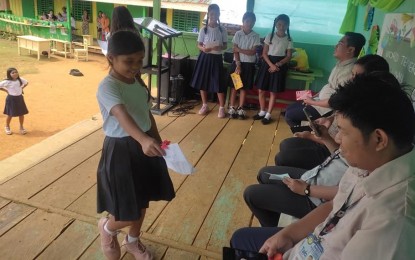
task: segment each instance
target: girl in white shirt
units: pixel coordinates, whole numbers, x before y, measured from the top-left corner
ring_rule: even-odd
[[[8,94],[6,98],[4,114],[7,115],[6,120],[5,131],[7,135],[13,134],[10,128],[10,124],[12,117],[19,117],[20,127],[20,134],[24,135],[27,133],[23,125],[24,121],[24,115],[29,113],[25,103],[23,95],[23,89],[28,85],[28,81],[20,77],[18,72],[16,68],[8,68],[7,71],[7,79],[0,82],[0,89]]]
[[[262,56],[263,60],[258,72],[255,84],[259,91],[260,112],[254,116],[254,120],[262,120],[262,124],[269,124],[271,121],[271,114],[275,101],[278,92],[281,92],[285,90],[285,81],[288,68],[288,62],[290,61],[293,47],[292,37],[290,37],[289,28],[290,20],[288,16],[283,13],[275,18],[273,28],[271,34],[268,34],[264,41],[264,46]],[[269,92],[270,94],[268,107],[266,109],[266,101],[265,92]],[[274,32],[276,28],[277,32]]]
[[[217,94],[220,106],[218,116],[220,118],[225,118],[225,111],[224,107],[225,103],[225,96],[226,88],[224,71],[222,53],[227,47],[227,33],[226,28],[220,25],[219,17],[220,15],[220,7],[216,4],[211,4],[208,8],[206,27],[202,28],[199,33],[197,46],[200,51],[193,74],[192,80],[190,85],[194,88],[200,91],[200,93],[203,104],[199,112],[200,115],[206,115],[209,111],[207,102],[208,100],[208,92],[218,93]]]

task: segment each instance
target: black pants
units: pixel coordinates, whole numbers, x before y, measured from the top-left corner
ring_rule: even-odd
[[[284,140],[280,143],[280,151],[275,157],[275,164],[279,166],[287,166],[305,169],[309,170],[317,166],[323,162],[331,154],[327,147],[323,145],[307,139],[296,137],[292,137]]]
[[[312,106],[306,106],[299,102],[295,102],[297,103],[290,104],[286,109],[285,114],[285,119],[288,125],[291,127],[297,126],[301,124],[301,121],[307,121],[307,119],[303,111],[304,106],[310,114],[312,118],[312,120],[315,120],[321,117],[320,113]]]
[[[258,219],[262,227],[277,227],[281,213],[287,214],[299,218],[301,218],[310,212],[316,206],[305,196],[299,195],[291,191],[282,181],[276,180],[269,180],[269,173],[274,174],[281,174],[288,173],[293,179],[298,179],[307,170],[303,169],[290,167],[270,166],[262,168],[259,172],[258,177],[259,184],[251,185],[246,188],[244,192],[244,199],[250,209]]]
[[[248,227],[239,229],[233,233],[230,244],[234,248],[254,252],[258,252],[266,240],[281,230],[283,228],[275,227]]]

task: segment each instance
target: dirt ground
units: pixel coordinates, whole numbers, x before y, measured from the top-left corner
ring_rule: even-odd
[[[108,72],[108,65],[104,56],[97,54],[89,54],[89,62],[82,61],[78,62],[71,58],[66,58],[52,54],[49,60],[45,55],[38,62],[36,53],[29,54],[27,50],[22,50],[22,56],[17,55],[17,42],[0,39],[0,79],[5,79],[7,67],[16,67],[22,77],[28,80],[29,84],[24,91],[24,96],[29,112],[25,117],[25,127],[29,133],[20,136],[18,118],[13,118],[11,124],[12,136],[5,135],[4,128],[6,117],[3,112],[6,93],[0,90],[0,161],[17,153],[80,121],[91,118],[100,112],[96,100],[95,95],[98,84]],[[82,77],[76,77],[69,74],[70,69],[78,69],[85,75]]]

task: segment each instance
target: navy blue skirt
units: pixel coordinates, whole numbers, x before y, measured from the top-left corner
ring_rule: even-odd
[[[262,61],[255,81],[255,85],[257,89],[273,92],[281,92],[285,90],[286,76],[288,69],[288,65],[284,64],[280,69],[281,70],[273,73],[268,72],[269,66],[265,61]],[[268,56],[271,62],[275,64],[284,58],[284,56]]]
[[[218,93],[222,93],[226,92],[225,72],[223,66],[223,59],[222,54],[208,54],[200,51],[194,70],[191,83],[190,85],[194,88],[198,90],[204,90],[209,92]]]
[[[249,90],[253,88],[255,75],[256,70],[255,63],[243,62],[241,62],[241,71],[240,76],[243,84],[243,88],[241,89],[248,90]],[[229,74],[235,72],[236,67],[236,63],[234,62],[230,65],[230,69]],[[234,85],[232,80],[230,76],[229,76],[228,83],[229,81],[228,85],[234,88]]]
[[[23,95],[16,96],[8,95],[7,95],[5,104],[4,113],[4,114],[9,116],[12,117],[22,116],[29,113],[26,105],[24,99]]]
[[[115,217],[115,221],[133,221],[138,220],[141,216],[141,210],[149,207],[149,201],[165,200],[170,201],[175,197],[175,191],[167,169],[166,163],[163,157],[149,157],[144,154],[140,144],[130,136],[121,138],[116,138],[107,136],[104,141],[101,158],[98,166],[97,177],[97,212],[100,213],[106,211]]]

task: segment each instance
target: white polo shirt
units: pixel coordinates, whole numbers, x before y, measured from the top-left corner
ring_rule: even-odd
[[[325,100],[330,98],[332,94],[336,91],[338,87],[346,82],[352,78],[352,69],[357,58],[353,58],[342,62],[338,62],[332,70],[328,80],[328,84],[323,87],[318,94],[319,100]],[[323,115],[332,110],[331,108],[322,107],[313,105],[314,108],[322,115]]]
[[[232,42],[238,46],[240,48],[244,50],[250,50],[255,48],[260,45],[260,38],[259,34],[253,31],[252,30],[249,34],[245,34],[244,30],[240,30],[235,33],[235,34]],[[243,62],[255,63],[256,61],[256,55],[248,55],[241,53],[239,53],[240,57],[240,61]]]
[[[293,44],[292,37],[290,41],[287,35],[283,37],[279,37],[275,32],[274,35],[272,39],[272,43],[270,42],[271,36],[271,34],[268,34],[263,42],[269,46],[268,55],[275,56],[286,56],[286,50],[289,49],[293,49]]]
[[[28,81],[23,78],[20,77],[22,84],[21,84],[19,80],[11,80],[5,79],[7,80],[0,81],[0,88],[6,89],[7,90],[9,95],[14,96],[18,96],[22,95],[22,88],[29,83],[28,82]]]
[[[203,43],[204,45],[213,44],[217,46],[222,46],[227,43],[228,39],[227,35],[227,31],[225,27],[221,26],[213,27],[207,26],[207,31],[205,34],[205,27],[202,27],[200,30],[197,41]],[[222,51],[216,51],[212,50],[212,51],[208,53],[215,54],[222,54]]]
[[[332,230],[322,238],[323,254],[319,260],[351,259],[355,260],[378,259],[386,260],[399,259],[413,259],[415,255],[414,237],[415,233],[415,148],[412,151],[385,164],[375,170],[369,175],[365,177],[365,171],[350,167],[340,182],[338,192],[333,202],[333,209],[328,218],[313,231],[317,237],[328,220],[340,209],[351,193],[348,206],[358,200],[357,204],[347,210],[344,216]],[[302,242],[301,240],[295,247],[284,254],[284,259],[302,259],[296,257]]]

